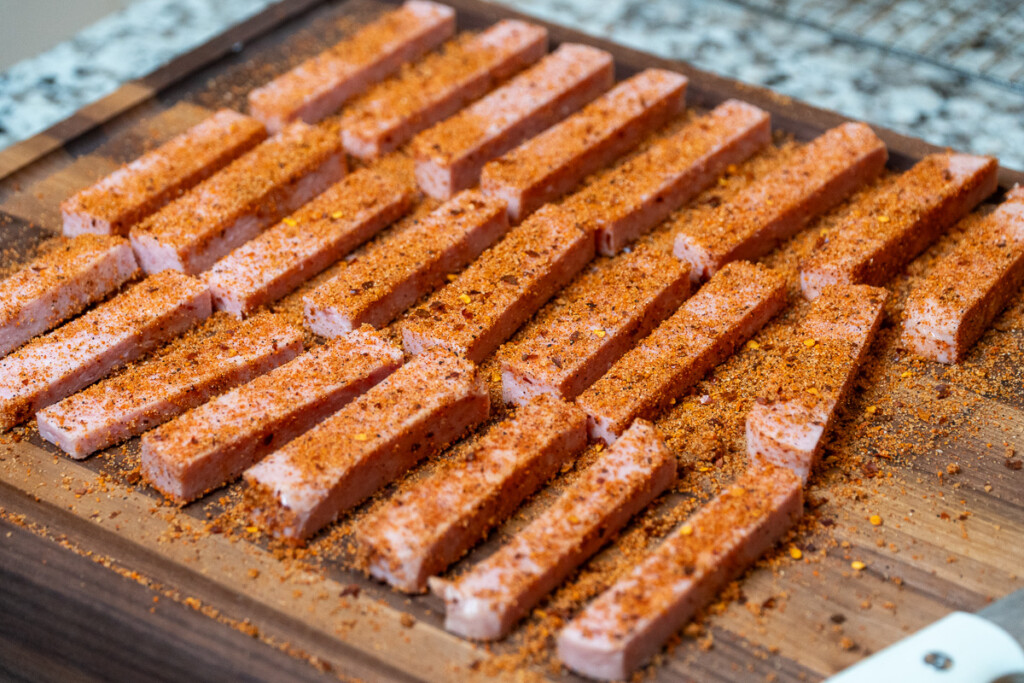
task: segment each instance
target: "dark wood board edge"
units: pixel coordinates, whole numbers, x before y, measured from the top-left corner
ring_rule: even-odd
[[[88,105],[42,132],[0,151],[0,181],[78,137],[126,112],[151,98],[180,79],[186,77],[230,52],[239,44],[263,35],[285,21],[324,1],[322,0],[280,0],[277,3],[219,34],[197,47],[171,60],[146,76],[126,82],[113,92]]]
[[[55,550],[53,542],[1,519],[0,532],[5,549],[4,562],[0,564],[0,611],[0,678],[6,681],[129,680],[183,680],[201,670],[208,680],[297,681],[337,681],[336,677],[272,647],[252,647],[252,638],[238,630],[227,628],[181,603],[157,597],[151,589],[69,550]],[[55,622],[60,624],[61,638],[53,638]],[[129,650],[124,643],[136,644]]]
[[[359,590],[360,578],[312,571],[246,538],[207,532],[203,516],[195,517],[135,487],[111,481],[97,483],[96,472],[81,462],[58,456],[25,439],[0,444],[0,518],[12,520],[43,536],[56,563],[69,545],[122,574],[126,571],[154,582],[154,589],[173,587],[179,600],[194,600],[193,609],[212,607],[231,622],[247,620],[276,643],[288,642],[298,651],[327,664],[345,680],[381,681],[490,680],[514,680],[512,674],[475,672],[474,664],[486,656],[478,646],[441,629],[437,618],[426,618],[421,609],[411,621],[404,596]],[[14,551],[0,540],[0,566],[7,565],[7,554]],[[52,621],[51,632],[60,635],[66,624]],[[247,647],[255,651],[267,645],[252,639]],[[24,487],[26,475],[36,484]],[[536,680],[548,680],[542,672],[537,672]],[[58,602],[60,590],[51,599]]]
[[[344,670],[335,667],[333,675],[324,679],[312,666],[296,656],[281,651],[282,679],[315,680],[392,681],[396,683],[410,683],[415,680],[389,667],[381,657],[373,658],[293,619],[288,615],[268,607],[258,597],[233,594],[199,572],[183,568],[142,544],[94,524],[45,500],[34,500],[0,480],[0,511],[30,519],[33,523],[69,539],[95,557],[124,560],[141,577],[157,580],[161,585],[185,592],[205,605],[215,605],[222,612],[249,616],[275,639],[311,655],[323,655],[320,660],[344,662]],[[41,543],[31,545],[40,562],[48,567],[59,566],[69,569],[63,584],[49,580],[49,573],[33,578],[35,603],[48,609],[52,614],[32,615],[20,608],[2,612],[32,628],[38,625],[38,617],[55,618],[68,609],[62,601],[78,601],[85,608],[117,621],[118,614],[124,621],[120,636],[128,636],[133,628],[143,628],[135,620],[146,615],[138,613],[138,605],[131,599],[118,598],[104,607],[104,596],[118,595],[122,576],[106,567],[96,566],[97,571],[83,569],[80,555],[59,547],[48,539],[38,537]],[[194,633],[242,633],[226,627],[196,609],[193,614],[164,625],[167,634],[186,641]],[[247,636],[237,640],[223,635],[217,643],[209,642],[210,648],[230,658],[235,654],[256,659],[271,648]],[[7,573],[20,573],[19,549],[5,541],[0,566],[0,579]],[[63,643],[57,651],[51,643],[35,643],[37,653],[60,657],[59,652],[84,651],[72,643]],[[0,651],[26,639],[9,627],[0,629]],[[177,668],[194,674],[215,675],[198,659]],[[28,596],[15,591],[15,586],[4,584],[6,600],[15,605]],[[8,661],[7,668],[28,674],[34,660]],[[92,583],[85,585],[68,584],[80,573],[87,573]],[[67,669],[81,674],[89,665],[68,660]],[[114,659],[110,669],[101,669],[104,676],[112,675],[121,662]],[[155,592],[140,585],[141,594],[152,602]],[[148,649],[145,642],[146,654],[161,657],[171,654]],[[279,680],[271,668],[261,680]],[[58,632],[76,631],[62,621]],[[239,668],[236,675],[246,676],[245,668]],[[104,634],[103,639],[116,639],[114,634]],[[267,657],[276,662],[280,657]],[[11,525],[1,519],[0,524]]]

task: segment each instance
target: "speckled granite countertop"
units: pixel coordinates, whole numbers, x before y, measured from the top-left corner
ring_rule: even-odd
[[[520,11],[660,55],[685,60],[702,69],[768,87],[813,104],[960,150],[997,155],[1005,166],[1024,169],[1024,5],[1013,0],[992,0],[981,4],[966,0],[604,0],[501,0]],[[141,0],[125,10],[105,18],[54,49],[21,62],[0,75],[0,148],[40,131],[129,80],[150,72],[163,63],[271,4],[274,0]]]

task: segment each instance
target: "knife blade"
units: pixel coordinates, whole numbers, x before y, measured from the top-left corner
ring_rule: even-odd
[[[1024,683],[1024,590],[1020,590],[975,613],[955,612],[828,679],[832,683]]]

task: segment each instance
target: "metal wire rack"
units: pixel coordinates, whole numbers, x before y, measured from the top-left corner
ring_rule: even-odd
[[[1020,92],[1024,92],[1024,2],[1016,0],[728,0],[749,10],[820,29],[838,38],[913,57]]]

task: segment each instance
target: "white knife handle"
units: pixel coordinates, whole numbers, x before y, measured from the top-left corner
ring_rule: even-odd
[[[1000,627],[977,615],[961,612],[955,612],[836,675],[828,683],[990,683],[1003,676],[1024,673],[1024,650],[1016,640]]]

